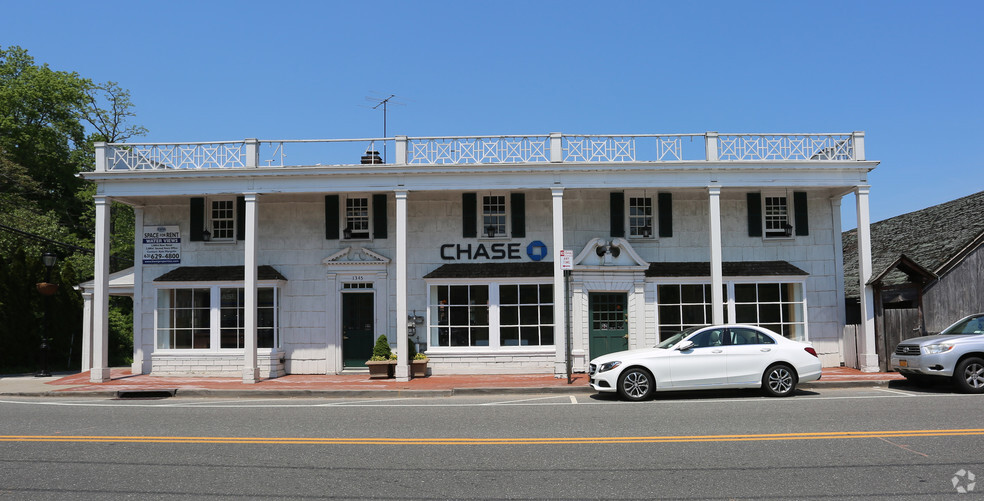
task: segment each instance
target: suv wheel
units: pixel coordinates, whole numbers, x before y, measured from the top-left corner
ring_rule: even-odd
[[[960,391],[967,393],[984,393],[984,359],[976,357],[970,357],[963,360],[957,365],[953,376],[955,384]]]

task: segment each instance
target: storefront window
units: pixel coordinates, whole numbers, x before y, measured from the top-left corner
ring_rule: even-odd
[[[553,344],[553,288],[551,284],[503,284],[493,283],[480,285],[431,285],[429,299],[429,315],[431,338],[431,345],[437,347],[487,347],[540,346]]]
[[[754,283],[750,284],[734,284],[736,322],[757,325],[771,330],[791,339],[805,340],[805,301],[802,291],[802,283]]]
[[[157,326],[157,347],[161,349],[189,349],[193,350],[240,349],[244,348],[244,307],[243,288],[213,286],[194,288],[158,289]],[[259,287],[257,293],[257,348],[275,348],[278,342],[278,287]],[[219,322],[214,326],[211,320],[216,309]]]
[[[724,321],[761,326],[791,339],[806,340],[805,303],[802,283],[741,283],[729,282],[724,284]],[[710,325],[713,321],[711,306],[710,284],[657,284],[658,330],[661,341],[688,327]]]

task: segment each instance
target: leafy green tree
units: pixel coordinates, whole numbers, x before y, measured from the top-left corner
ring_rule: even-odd
[[[32,365],[40,341],[39,324],[44,306],[48,307],[53,350],[52,367],[78,367],[81,337],[81,298],[70,286],[92,277],[95,185],[76,175],[93,169],[95,141],[120,142],[145,133],[147,129],[128,123],[135,115],[129,91],[110,81],[99,85],[73,72],[52,70],[47,64],[38,65],[23,47],[0,47],[0,372]],[[111,266],[114,271],[133,265],[133,212],[129,206],[112,204]],[[113,299],[110,306],[110,358],[115,364],[127,360],[132,351],[132,307],[127,299]],[[33,287],[45,275],[39,259],[43,251],[54,251],[61,256],[52,280],[61,285],[58,293],[45,301]]]

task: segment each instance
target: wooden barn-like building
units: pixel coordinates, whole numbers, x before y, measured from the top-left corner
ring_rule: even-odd
[[[977,193],[924,209],[883,220],[871,224],[872,277],[868,283],[874,290],[876,342],[881,370],[885,370],[887,361],[898,342],[908,338],[939,332],[953,322],[969,314],[984,311],[984,190]],[[848,330],[859,321],[859,290],[856,229],[843,233],[844,276]]]

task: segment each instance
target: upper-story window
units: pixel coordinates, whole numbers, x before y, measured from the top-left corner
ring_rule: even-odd
[[[210,200],[209,209],[209,227],[212,241],[230,241],[235,240],[236,217],[235,210],[235,200],[231,198],[227,199],[214,199]]]
[[[368,197],[348,197],[345,202],[345,226],[343,232],[344,239],[370,239],[370,206]]]
[[[628,208],[629,238],[651,238],[653,235],[653,218],[654,212],[653,203],[653,199],[649,197],[628,197]]]
[[[488,238],[503,237],[507,236],[506,229],[506,222],[507,218],[506,207],[506,197],[502,195],[490,195],[482,197],[482,221],[481,234]]]
[[[763,211],[765,234],[765,238],[783,238],[791,236],[792,225],[790,223],[790,212],[786,194],[764,194],[763,199]]]

